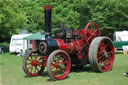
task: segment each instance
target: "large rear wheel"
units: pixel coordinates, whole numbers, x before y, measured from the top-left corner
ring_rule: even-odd
[[[54,80],[61,80],[65,78],[66,78],[66,77],[70,71],[71,63],[70,58],[66,52],[62,50],[57,50],[53,52],[52,52],[48,58],[47,65],[47,69],[50,77]]]
[[[91,43],[89,49],[89,61],[91,65],[95,71],[104,72],[111,70],[113,65],[115,56],[114,49],[112,42],[108,37],[96,37]]]

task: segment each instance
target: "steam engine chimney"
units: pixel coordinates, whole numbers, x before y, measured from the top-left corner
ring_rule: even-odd
[[[51,14],[53,6],[44,6],[43,9],[44,7],[45,15],[45,32],[49,33],[51,36],[51,18],[52,12]]]

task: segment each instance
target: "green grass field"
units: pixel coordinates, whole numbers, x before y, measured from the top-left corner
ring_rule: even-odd
[[[46,70],[44,72],[42,75],[43,76],[35,77],[27,77],[22,68],[22,63],[23,57],[19,56],[16,56],[12,54],[8,53],[3,53],[5,54],[0,55],[0,85],[127,85],[128,83],[128,77],[126,77],[122,74],[127,71],[128,71],[128,55],[118,54],[116,54],[115,61],[112,71],[107,72],[103,73],[97,73],[93,71],[90,67],[91,66],[85,66],[85,68],[83,70],[75,71],[70,72],[67,78],[63,80],[57,81],[51,81]]]

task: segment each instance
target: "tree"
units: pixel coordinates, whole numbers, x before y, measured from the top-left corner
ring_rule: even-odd
[[[59,27],[60,23],[65,23],[67,28],[71,28],[72,27],[76,29],[81,28],[79,29],[84,29],[85,25],[89,22],[96,22],[99,26],[102,32],[102,35],[112,35],[114,31],[123,30],[128,30],[128,10],[127,12],[128,7],[127,2],[128,4],[128,0],[1,0],[0,3],[0,8],[1,6],[0,13],[0,37],[1,41],[3,39],[7,40],[9,39],[11,35],[18,33],[19,31],[24,29],[27,30],[32,33],[45,31],[44,30],[45,26],[44,11],[43,6],[48,5],[53,5],[52,16],[52,32],[56,31]]]
[[[101,0],[89,0],[88,2],[87,0],[87,4],[89,9],[89,16],[91,16],[88,21],[91,22],[96,22],[99,26],[101,30],[103,35],[111,35],[112,37],[113,32],[121,30],[128,30],[128,22],[127,24],[128,18],[128,10],[127,12],[128,7],[127,2],[128,4],[128,0],[103,0],[105,1]],[[86,9],[85,7],[84,9]]]
[[[4,40],[8,40],[11,35],[18,32],[19,28],[26,23],[27,19],[25,15],[22,11],[20,7],[21,4],[16,1],[18,0],[1,0],[0,3],[1,8],[0,11],[0,41],[4,39]]]

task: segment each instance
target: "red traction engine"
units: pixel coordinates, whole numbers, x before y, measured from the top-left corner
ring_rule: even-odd
[[[100,34],[100,30],[97,24],[95,23],[88,23],[83,30],[75,30],[75,31],[71,29],[64,29],[64,27],[63,25],[59,31],[58,29],[55,33],[55,36],[52,37],[51,34],[51,12],[52,6],[44,6],[45,14],[45,30],[44,34],[42,31],[42,35],[45,35],[45,39],[43,40],[36,40],[36,50],[33,50],[25,54],[23,61],[23,69],[27,76],[37,76],[42,75],[42,71],[43,72],[45,67],[47,67],[47,70],[50,77],[54,80],[60,80],[66,78],[68,74],[70,71],[71,67],[76,68],[81,68],[85,65],[90,64],[93,69],[98,72],[105,72],[111,70],[113,65],[115,56],[114,49],[112,42],[109,37],[101,37]]]

